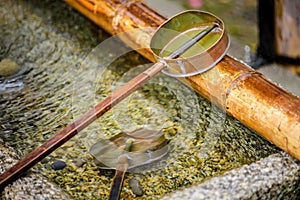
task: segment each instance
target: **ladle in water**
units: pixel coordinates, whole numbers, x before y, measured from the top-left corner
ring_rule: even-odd
[[[152,49],[160,62],[156,63],[150,68],[134,78],[122,87],[109,96],[74,122],[70,124],[64,129],[55,135],[49,140],[26,156],[10,168],[0,175],[0,190],[3,190],[5,186],[15,180],[21,175],[56,149],[73,137],[79,132],[105,113],[118,103],[135,91],[155,75],[164,69],[163,72],[171,76],[188,76],[203,72],[211,67],[224,56],[229,44],[227,35],[225,33],[223,22],[213,15],[205,12],[197,11],[186,11],[171,18],[160,27],[154,35],[151,42]],[[172,50],[173,53],[166,56],[160,57],[159,53],[167,44],[159,40],[167,41],[169,35],[163,35],[167,32],[162,29],[170,29],[174,32],[180,32],[173,38],[178,39],[179,46],[176,40],[168,44],[175,49]],[[206,44],[206,50],[201,52],[194,48],[206,35],[212,34],[211,40],[205,40],[210,44]],[[204,69],[193,68],[195,59],[199,65],[199,61],[204,65]],[[193,33],[196,37],[189,37],[182,42],[182,36],[186,34],[188,35]],[[165,45],[157,48],[156,44]],[[195,28],[203,26],[202,30]],[[220,33],[215,36],[215,31]],[[174,47],[173,43],[176,43],[175,48]],[[157,49],[160,49],[158,53]]]
[[[109,196],[109,200],[118,200],[119,198],[122,187],[122,185],[124,180],[125,172],[127,171],[129,163],[126,153],[122,154],[118,157],[118,164],[116,170],[115,175],[113,179],[113,184],[112,184]],[[134,141],[134,140],[130,138],[126,141],[126,145],[124,151],[125,151],[129,152],[132,144]]]
[[[120,194],[124,177],[127,170],[151,163],[152,163],[164,157],[168,152],[168,140],[164,136],[164,134],[160,131],[144,129],[138,129],[128,133],[122,132],[109,139],[103,139],[94,144],[90,149],[90,153],[94,158],[97,166],[102,169],[114,169],[116,170],[111,189],[109,197],[110,200],[115,200],[119,199]]]
[[[120,155],[124,153],[125,146],[128,139],[133,139],[134,143],[131,145],[130,152],[125,152],[131,158],[130,162],[129,169],[135,168],[143,165],[148,164],[160,158],[165,155],[168,150],[168,141],[165,137],[163,133],[160,131],[141,128],[131,132],[122,132],[116,135],[109,139],[101,139],[91,147],[89,152],[95,158],[95,163],[99,168],[104,169],[115,169],[118,163],[117,159]]]

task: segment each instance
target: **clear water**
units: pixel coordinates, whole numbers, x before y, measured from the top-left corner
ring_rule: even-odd
[[[12,77],[1,77],[0,85],[8,82],[17,84],[15,88],[0,90],[1,111],[0,118],[0,141],[2,145],[13,147],[21,157],[25,155],[44,142],[117,88],[148,67],[149,62],[134,52],[129,52],[128,48],[120,42],[113,40],[104,49],[100,44],[110,36],[61,1],[34,1],[26,2],[10,0],[0,2],[0,30],[2,34],[0,46],[11,46],[5,57],[15,61],[22,69]],[[221,111],[203,98],[174,79],[160,74],[154,78],[147,84],[49,156],[36,166],[36,169],[63,188],[74,199],[96,199],[107,198],[114,171],[97,168],[88,152],[89,148],[100,138],[108,138],[122,131],[131,131],[138,128],[162,129],[166,136],[170,141],[170,151],[167,157],[142,169],[126,174],[121,199],[157,199],[175,190],[195,184],[247,163],[253,162],[277,151],[275,147],[241,124]],[[242,15],[242,11],[236,11],[248,4],[222,0],[213,7],[209,0],[204,5],[207,10],[221,11],[225,9],[232,11]],[[137,179],[144,191],[143,197],[136,197],[130,188],[128,181],[133,178]],[[51,169],[50,164],[58,160],[63,160],[68,165],[65,169],[57,171]],[[239,33],[238,22],[234,21],[230,30]],[[126,53],[120,57],[120,52]]]

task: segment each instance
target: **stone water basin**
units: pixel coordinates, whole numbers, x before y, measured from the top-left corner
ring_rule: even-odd
[[[4,49],[10,46],[9,50],[1,59],[9,59],[17,63],[20,69],[15,74],[0,78],[0,84],[21,83],[0,91],[1,110],[0,121],[0,141],[2,146],[13,148],[20,158],[44,142],[72,121],[111,93],[111,91],[123,84],[149,66],[149,62],[115,39],[109,39],[109,35],[64,3],[60,1],[21,1],[7,0],[0,2],[0,27],[2,34],[0,46]],[[88,149],[101,138],[109,138],[122,131],[131,131],[141,127],[161,130],[169,141],[169,152],[167,157],[157,162],[126,174],[121,195],[121,199],[159,199],[175,191],[217,178],[225,173],[279,152],[277,148],[251,130],[223,112],[176,80],[159,74],[136,92],[42,161],[33,170],[55,184],[72,199],[104,199],[108,197],[111,181],[114,175],[114,170],[99,169],[94,163]],[[134,178],[143,190],[142,196],[136,196],[128,183]],[[13,187],[1,193],[3,199],[16,198]],[[61,170],[53,170],[50,165],[58,161],[63,161],[67,166]],[[108,43],[104,47],[101,42],[108,39]],[[28,195],[28,199],[35,197]]]

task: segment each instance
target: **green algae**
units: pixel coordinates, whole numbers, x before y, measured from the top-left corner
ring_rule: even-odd
[[[34,170],[38,171],[56,183],[75,199],[107,199],[114,170],[105,170],[97,168],[88,152],[89,147],[100,138],[108,138],[122,131],[130,131],[141,127],[161,129],[170,141],[170,152],[166,158],[149,166],[127,173],[120,198],[127,199],[157,199],[175,190],[199,183],[230,170],[255,161],[278,151],[274,146],[234,119],[226,115],[220,110],[176,80],[160,74],[135,93],[125,100],[71,140],[55,151],[36,166]],[[2,144],[13,147],[23,157],[63,128],[69,123],[107,96],[115,89],[147,67],[147,61],[137,54],[132,52],[119,57],[111,63],[114,57],[116,47],[111,45],[111,49],[100,49],[104,55],[91,54],[91,50],[97,49],[97,44],[108,37],[108,35],[61,1],[39,1],[24,2],[10,1],[0,2],[0,28],[3,33],[2,46],[12,45],[5,57],[14,58],[24,71],[14,81],[22,81],[24,87],[10,91],[1,92],[0,138]],[[135,197],[128,183],[131,178],[138,180],[144,192],[143,197]],[[57,171],[51,169],[50,164],[58,159],[68,163],[65,169]],[[125,49],[128,48],[116,42],[117,48]]]

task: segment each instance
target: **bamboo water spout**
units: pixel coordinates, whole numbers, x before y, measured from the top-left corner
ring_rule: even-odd
[[[268,80],[261,74],[257,72],[240,62],[229,56],[225,56],[214,68],[203,74],[181,79],[180,80],[211,101],[226,111],[226,113],[233,116],[240,121],[254,130],[267,139],[299,160],[300,160],[300,99],[280,88]],[[115,34],[135,28],[142,28],[138,31],[121,39],[136,50],[140,47],[149,46],[151,37],[156,28],[167,19],[140,1],[108,0],[64,0],[69,4],[82,13],[111,34]],[[138,52],[153,62],[155,61],[150,49],[140,49]],[[144,27],[151,27],[146,29]]]

